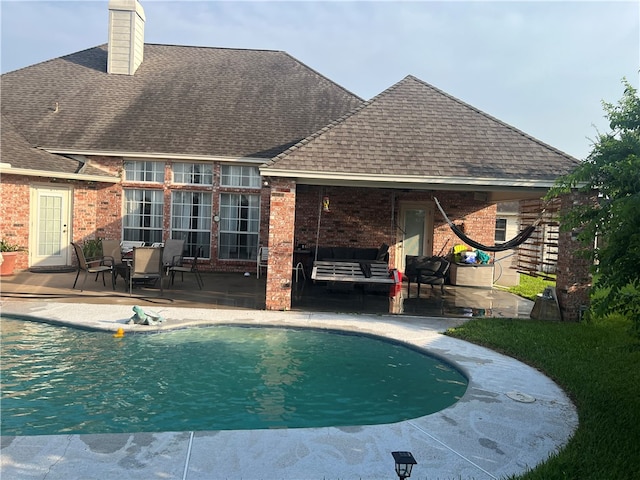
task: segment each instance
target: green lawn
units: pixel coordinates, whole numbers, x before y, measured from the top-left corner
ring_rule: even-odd
[[[494,319],[477,319],[449,331],[449,335],[483,345],[516,358],[539,369],[558,383],[573,400],[578,409],[579,427],[574,436],[561,452],[520,479],[578,479],[583,480],[640,479],[640,342],[628,333],[632,322],[622,319],[589,323],[569,323],[526,320]]]
[[[535,301],[537,294],[542,293],[547,286],[551,286],[555,287],[555,279],[551,280],[547,280],[541,277],[535,277],[521,273],[519,285],[511,287],[507,289],[510,293]]]

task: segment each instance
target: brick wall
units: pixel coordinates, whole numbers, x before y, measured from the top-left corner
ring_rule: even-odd
[[[295,222],[295,242],[315,247],[318,228],[318,218],[320,214],[320,232],[317,243],[321,246],[368,247],[377,248],[383,243],[392,244],[395,235],[391,217],[392,200],[390,190],[337,187],[323,187],[299,185],[297,191]],[[329,198],[329,212],[321,211],[322,201],[325,196]]]
[[[341,187],[326,187],[299,185],[297,189],[295,227],[295,244],[303,243],[311,248],[315,247],[317,235],[319,246],[352,246],[377,248],[383,243],[390,245],[390,264],[393,268],[396,264],[394,247],[400,236],[396,229],[394,218],[398,216],[399,205],[403,202],[433,205],[433,192],[406,192],[388,189],[376,189]],[[496,206],[477,199],[472,192],[438,192],[437,197],[449,217],[457,224],[464,224],[465,233],[475,240],[488,245],[494,245]],[[431,213],[434,228],[433,251],[427,253],[447,255],[453,246],[462,242],[451,230],[439,211],[434,207]],[[329,212],[321,212],[322,200],[326,195],[329,199]],[[318,231],[318,218],[320,214],[320,227]]]
[[[0,238],[12,244],[16,244],[26,249],[29,244],[29,215],[30,193],[28,177],[13,175],[3,175],[0,187],[0,196],[2,203],[0,210]],[[23,270],[28,268],[28,251],[20,251],[16,259],[16,270]]]
[[[101,184],[82,182],[77,182],[74,187],[73,241],[82,242],[89,239],[103,238],[110,239],[120,239],[122,230],[121,206],[122,202],[122,188],[116,184]]]
[[[97,224],[96,213],[97,193],[95,185],[81,186],[74,189],[73,196],[74,212],[72,222],[73,241],[80,242],[89,239],[94,239],[98,237],[97,232],[98,225]]]
[[[93,191],[94,212],[95,224],[96,228],[95,233],[95,237],[110,239],[121,239],[122,231],[122,204],[123,198],[121,184],[98,184],[98,188],[86,183],[79,183],[82,187]],[[98,159],[101,167],[107,174],[120,174],[122,169],[122,163],[120,159],[108,157],[103,157]],[[92,215],[88,210],[87,215]]]
[[[579,255],[579,251],[583,248],[580,243],[576,241],[571,232],[560,230],[558,242],[558,254],[556,284],[556,291],[563,321],[576,321],[580,320],[581,311],[588,307],[591,283],[590,262]],[[586,197],[578,195],[571,195],[561,198],[561,212],[565,212],[573,207],[575,202],[579,203],[589,201]]]
[[[296,186],[294,180],[282,179],[272,179],[270,190],[270,207],[268,244],[269,250],[266,293],[266,308],[270,310],[289,310],[291,305],[292,259],[293,255],[294,241],[293,235],[296,210]]]
[[[497,206],[477,198],[473,192],[438,192],[436,195],[443,209],[451,221],[462,230],[467,236],[480,243],[487,245],[495,245],[495,222],[497,211]],[[444,255],[450,252],[453,246],[459,244],[465,244],[453,232],[437,208],[435,212],[434,233],[434,254],[440,254]]]

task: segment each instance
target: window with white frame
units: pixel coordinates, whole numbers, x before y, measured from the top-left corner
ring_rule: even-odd
[[[221,165],[221,179],[220,184],[224,187],[260,188],[260,174],[258,168],[254,166],[226,165]]]
[[[497,218],[495,226],[495,242],[502,242],[506,241],[507,219],[503,218]]]
[[[205,185],[209,186],[213,184],[213,170],[211,164],[197,163],[179,163],[177,162],[172,164],[173,174],[173,182],[180,184],[201,185]]]
[[[164,162],[144,161],[124,161],[125,181],[163,183],[164,181]]]
[[[163,209],[164,203],[162,190],[137,189],[124,189],[125,200],[123,224],[123,240],[132,241],[143,241],[147,243],[162,242],[163,222]]]
[[[173,191],[171,202],[172,209],[171,216],[171,238],[185,240],[185,244],[186,256],[194,257],[197,251],[198,247],[202,247],[204,259],[209,257],[210,248],[212,209],[212,194],[207,192],[177,191]]]
[[[219,247],[219,259],[235,259],[242,260],[255,259],[257,254],[260,217],[260,195],[222,193],[220,197]]]

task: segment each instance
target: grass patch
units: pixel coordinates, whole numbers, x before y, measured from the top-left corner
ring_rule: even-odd
[[[579,426],[574,436],[563,450],[535,469],[519,478],[528,480],[569,479],[592,480],[615,479],[640,479],[640,346],[635,338],[628,333],[632,322],[621,318],[597,323],[567,323],[524,320],[494,319],[475,319],[446,333],[451,336],[486,346],[516,358],[542,371],[562,387],[578,407]]]
[[[556,284],[555,279],[551,280],[547,280],[541,277],[532,276],[525,274],[521,274],[520,277],[519,285],[508,288],[507,291],[524,298],[535,301],[538,294],[543,292],[547,286],[551,286],[555,287]]]

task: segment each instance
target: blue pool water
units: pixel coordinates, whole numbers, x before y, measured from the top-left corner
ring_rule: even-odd
[[[436,412],[456,402],[466,392],[467,380],[459,371],[435,358],[407,347],[374,338],[304,329],[221,327],[196,328],[149,335],[125,335],[122,339],[103,332],[92,332],[28,321],[3,319],[1,360],[2,402],[1,430],[3,435],[28,435],[74,433],[125,433],[147,431],[193,431],[364,425],[396,422]]]

